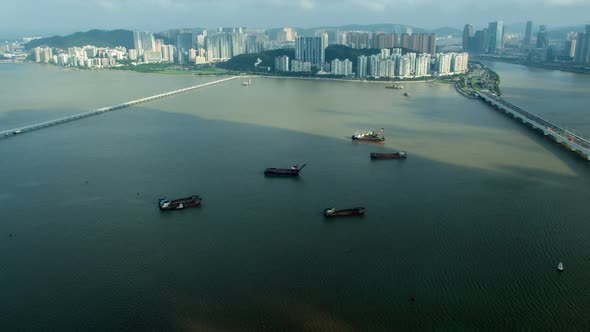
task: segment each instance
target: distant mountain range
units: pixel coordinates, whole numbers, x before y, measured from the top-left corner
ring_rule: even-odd
[[[92,30],[85,32],[78,32],[65,36],[56,36],[45,38],[37,39],[30,42],[25,45],[26,49],[30,49],[41,46],[47,46],[57,48],[82,47],[80,46],[91,45],[99,47],[112,47],[122,46],[129,49],[134,47],[133,38],[133,31],[120,29],[118,30]],[[166,44],[170,41],[164,36],[158,34],[154,34],[155,38],[160,39],[164,39]]]
[[[374,33],[378,32],[391,33],[399,33],[397,34],[405,33],[410,27],[414,33],[435,33],[441,36],[446,36],[450,35],[455,36],[459,36],[462,34],[462,30],[450,27],[445,27],[434,29],[427,29],[400,24],[374,24],[366,25],[350,24],[352,25],[332,26],[324,26],[312,28],[295,28],[300,35],[313,35],[316,31],[320,30],[343,31],[365,31]],[[274,28],[267,30],[272,36],[272,33],[280,30],[282,28]]]
[[[93,45],[99,47],[113,47],[122,46],[129,49],[134,47],[133,42],[133,32],[129,30],[120,29],[118,30],[92,30],[85,32],[78,32],[65,36],[55,36],[33,40],[25,45],[27,49],[43,46],[58,48],[80,47],[87,45]],[[307,29],[297,28],[296,29],[300,35],[313,35],[315,31],[324,29],[326,30],[384,32],[395,33],[403,33],[407,31],[408,26],[399,24],[373,24],[371,25],[354,25],[330,26]],[[452,35],[456,36],[461,34],[461,30],[448,27],[444,27],[438,29],[430,30],[418,28],[412,28],[414,33],[435,33],[442,36]],[[162,34],[154,34],[155,38],[159,39],[163,39],[166,44],[172,43],[167,37]],[[280,30],[280,28],[276,28],[266,30],[271,36]]]

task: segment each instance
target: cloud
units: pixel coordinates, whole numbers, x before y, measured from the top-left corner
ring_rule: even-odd
[[[590,9],[590,0],[498,0],[488,1],[466,0],[259,0],[56,0],[49,1],[28,0],[3,2],[1,12],[0,31],[4,35],[40,34],[45,36],[58,33],[63,34],[93,28],[105,29],[120,28],[159,31],[171,28],[190,27],[246,26],[260,28],[283,26],[309,27],[331,25],[385,23],[399,23],[428,28],[447,26],[461,27],[464,23],[472,23],[480,27],[490,21],[501,20],[507,23],[516,23],[530,20],[551,26],[560,25],[583,24],[587,22]]]
[[[543,2],[547,5],[554,6],[566,6],[564,7],[571,6],[590,5],[590,0],[546,0]]]
[[[309,10],[307,9],[312,9],[315,7],[315,3],[311,0],[300,0],[299,2],[299,6],[303,9]]]

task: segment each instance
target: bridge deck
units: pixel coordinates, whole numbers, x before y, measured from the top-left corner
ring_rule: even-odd
[[[535,128],[541,130],[546,136],[551,136],[557,141],[569,147],[572,151],[576,151],[583,155],[586,159],[590,160],[590,141],[555,124],[520,107],[497,96],[490,93],[482,92],[478,92],[479,97],[485,101],[512,115],[516,118],[520,119],[525,123],[529,123]]]
[[[127,102],[82,113],[72,115],[35,124],[11,129],[2,131],[0,131],[0,139],[10,137],[16,135],[69,122],[112,111],[152,101],[158,99],[168,97],[182,93],[210,86],[239,78],[239,76],[234,76],[222,79],[189,87],[168,92],[156,95],[134,100]]]

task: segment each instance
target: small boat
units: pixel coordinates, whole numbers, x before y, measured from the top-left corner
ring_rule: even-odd
[[[370,153],[370,158],[373,159],[379,160],[380,159],[406,159],[406,154],[403,150],[398,152],[392,153],[378,153],[374,152]]]
[[[195,207],[201,205],[202,198],[198,195],[194,195],[188,197],[172,200],[165,198],[159,198],[159,206],[160,210],[178,210],[186,208]]]
[[[393,86],[386,86],[387,89],[403,89],[403,86],[395,85],[391,85]]]
[[[381,130],[377,132],[376,131],[358,132],[358,131],[354,134],[352,135],[351,139],[354,141],[362,141],[378,143],[383,143],[385,140],[383,133],[384,128],[381,128]]]
[[[405,93],[403,95],[407,97],[409,96],[407,92],[403,92]]]
[[[365,213],[366,209],[363,207],[355,207],[357,208],[347,209],[337,210],[334,208],[326,208],[324,211],[324,216],[328,217],[345,216],[357,216],[362,215]]]
[[[558,271],[563,271],[564,269],[563,263],[561,262],[560,261],[557,267]]]
[[[249,81],[242,82],[242,85],[245,86],[250,86],[251,84],[251,79],[247,80]]]
[[[298,176],[300,171],[307,165],[303,164],[300,168],[297,163],[290,168],[289,169],[279,168],[267,168],[264,172],[265,176],[275,176],[290,177],[294,177]]]

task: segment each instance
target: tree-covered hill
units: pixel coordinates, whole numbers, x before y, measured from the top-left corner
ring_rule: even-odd
[[[275,57],[284,55],[289,56],[290,60],[294,59],[295,53],[295,49],[277,49],[279,50],[266,51],[261,53],[249,54],[244,54],[236,56],[229,60],[229,61],[217,64],[217,67],[235,71],[250,72],[258,72],[269,67],[270,67],[270,71],[274,71],[274,63]],[[381,53],[379,49],[355,49],[342,45],[331,45],[325,49],[325,61],[329,62],[337,58],[341,60],[350,59],[353,64],[353,68],[356,68],[357,58],[362,55],[368,56]],[[253,65],[260,59],[261,63],[256,67]]]
[[[257,72],[265,70],[269,67],[272,72],[274,69],[274,65],[275,57],[287,55],[291,59],[293,59],[295,54],[295,49],[279,49],[275,50],[267,51],[261,53],[243,54],[232,57],[229,61],[216,64],[217,67],[235,71],[248,72]],[[257,67],[255,65],[257,62],[259,58],[261,61]]]
[[[100,47],[112,47],[122,46],[129,49],[134,47],[133,42],[133,32],[129,30],[92,30],[85,32],[77,32],[73,34],[65,36],[56,36],[34,40],[26,44],[26,49],[30,49],[41,46],[46,46],[56,48],[60,48],[79,47],[89,45]],[[153,36],[157,39],[164,39],[164,43],[170,43],[166,37],[156,34]]]

